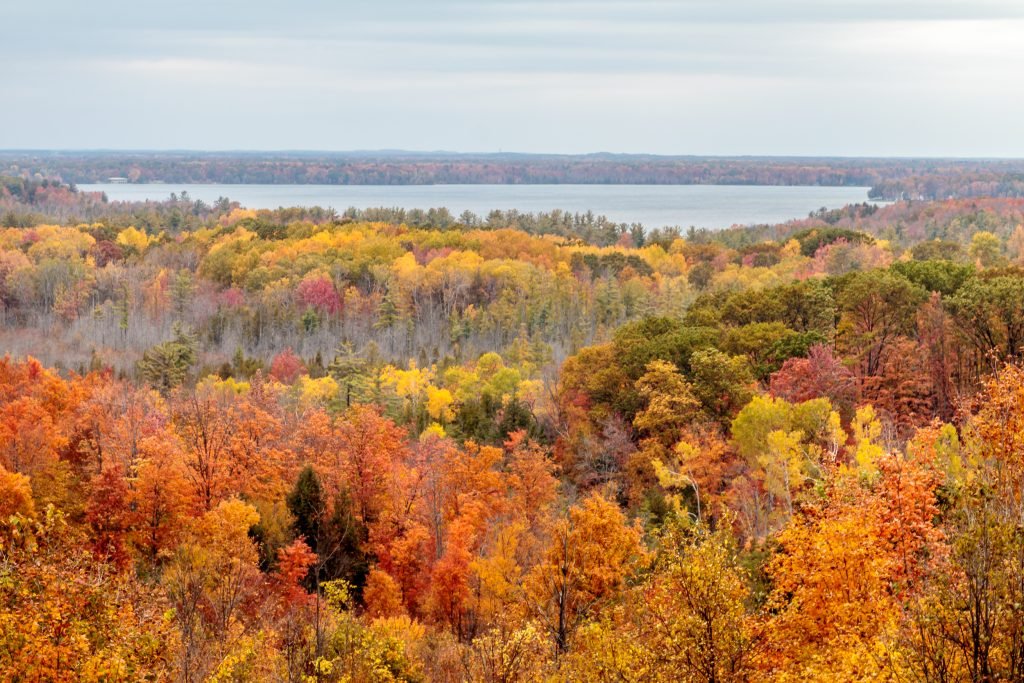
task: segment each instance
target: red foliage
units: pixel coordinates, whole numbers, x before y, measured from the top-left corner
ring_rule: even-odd
[[[120,261],[124,258],[124,252],[120,245],[108,240],[100,240],[92,248],[90,252],[96,261],[96,266],[101,268],[113,262]]]
[[[853,373],[836,358],[828,346],[821,344],[811,347],[806,358],[790,358],[785,362],[780,370],[772,374],[770,380],[770,391],[772,395],[795,403],[821,397],[828,398],[836,409],[845,417],[849,417],[857,401],[857,384]]]
[[[334,315],[340,312],[342,307],[342,301],[331,280],[325,276],[304,279],[297,287],[296,295],[300,304],[313,308],[322,313]]]
[[[131,561],[125,546],[125,537],[131,526],[131,513],[128,506],[129,492],[128,486],[119,467],[109,467],[96,477],[91,494],[86,507],[86,518],[92,529],[92,549],[96,556],[111,563],[121,569],[127,568]]]
[[[306,369],[302,361],[290,348],[286,348],[285,350],[277,354],[272,360],[269,372],[272,377],[285,384],[292,384]]]
[[[302,605],[310,601],[311,597],[301,584],[318,557],[301,538],[295,540],[290,544],[278,550],[278,567],[274,577],[274,586],[284,606]]]
[[[239,289],[235,287],[231,287],[220,294],[219,298],[222,305],[231,308],[238,308],[244,305],[245,299],[243,292]]]

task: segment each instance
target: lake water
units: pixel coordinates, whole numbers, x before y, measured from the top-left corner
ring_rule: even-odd
[[[867,201],[868,187],[852,187],[677,185],[424,185],[420,186],[157,184],[79,184],[81,190],[106,192],[110,200],[165,200],[172,193],[188,192],[191,198],[211,203],[223,196],[238,201],[245,207],[255,209],[288,206],[316,206],[331,207],[341,212],[348,208],[392,207],[429,209],[435,207],[447,207],[456,217],[466,209],[482,217],[494,209],[539,212],[560,209],[573,213],[591,211],[596,215],[604,215],[617,222],[638,222],[648,227],[667,226],[721,228],[738,224],[773,223],[804,217],[822,207],[832,208]]]

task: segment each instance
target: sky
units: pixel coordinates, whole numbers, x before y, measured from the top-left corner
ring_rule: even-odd
[[[1024,157],[1024,2],[1020,0],[610,0],[600,2],[512,0],[113,0],[0,0],[0,149],[370,150],[375,149],[581,153],[600,151],[661,154]]]

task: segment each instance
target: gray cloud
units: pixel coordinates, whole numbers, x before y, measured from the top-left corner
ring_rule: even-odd
[[[0,147],[339,149],[394,147],[421,149],[556,151],[645,151],[662,153],[1024,155],[1019,115],[1024,99],[1016,84],[1024,65],[1024,3],[892,0],[820,1],[787,0],[566,2],[447,0],[438,2],[220,1],[65,0],[47,3],[6,3],[0,10],[0,72]]]

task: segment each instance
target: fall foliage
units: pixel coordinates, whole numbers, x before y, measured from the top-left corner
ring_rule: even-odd
[[[4,680],[557,681],[1007,681],[1024,679],[1024,540],[1024,348],[1020,208],[1010,200],[940,202],[821,214],[790,224],[710,236],[592,225],[594,239],[496,225],[374,221],[303,210],[255,211],[176,200],[146,208],[116,207],[89,223],[56,220],[0,229],[0,414],[0,672]],[[915,233],[941,225],[948,240]]]

